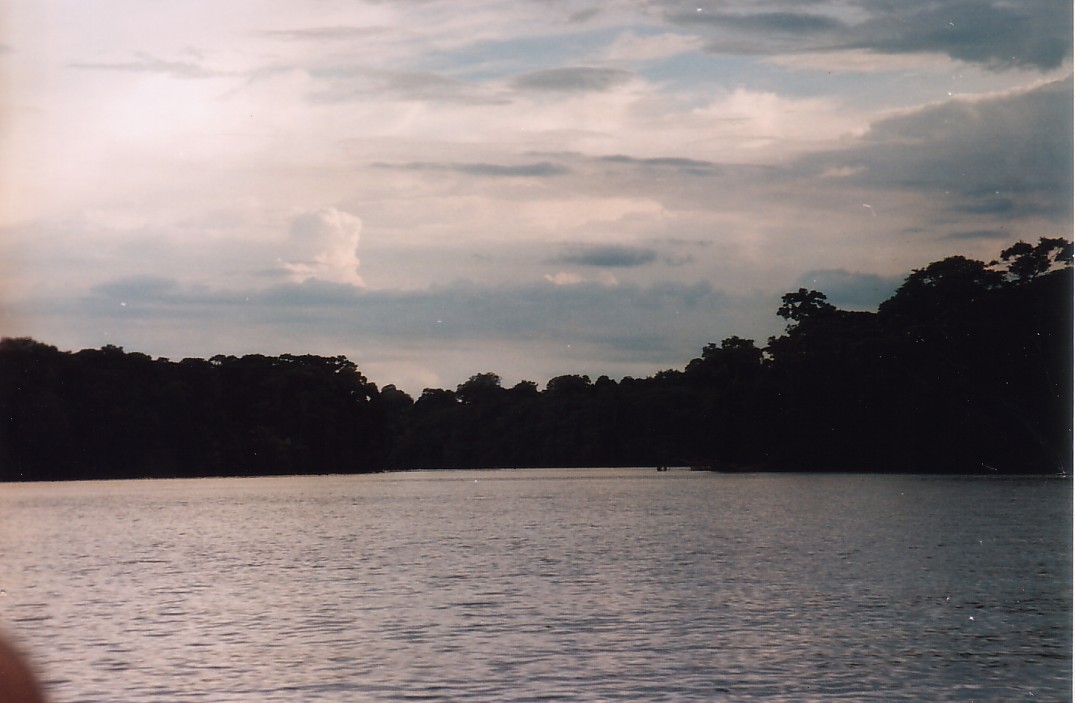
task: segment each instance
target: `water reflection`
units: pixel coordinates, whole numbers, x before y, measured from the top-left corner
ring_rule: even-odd
[[[995,701],[1067,699],[1071,684],[1071,491],[1069,482],[898,477],[742,476],[621,470],[419,473],[342,477],[0,486],[1,620],[39,655],[56,701],[124,700],[287,701],[398,700],[716,700]]]

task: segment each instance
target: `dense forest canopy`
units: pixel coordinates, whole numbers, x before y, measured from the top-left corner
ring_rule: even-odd
[[[529,380],[505,389],[496,373],[478,373],[454,389],[427,389],[416,399],[391,385],[379,389],[345,357],[247,355],[171,361],[110,346],[71,353],[25,337],[0,340],[0,481],[98,478],[363,472],[414,467],[485,467],[695,465],[728,469],[920,472],[1068,473],[1072,463],[1072,243],[1060,238],[1041,238],[1037,244],[1018,242],[987,263],[956,255],[915,270],[876,312],[844,311],[829,303],[823,292],[803,289],[785,294],[776,313],[787,321],[786,332],[764,344],[734,336],[707,346],[681,370],[665,370],[645,379],[566,375],[549,380],[543,390]]]

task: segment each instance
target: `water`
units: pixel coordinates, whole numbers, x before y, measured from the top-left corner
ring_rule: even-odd
[[[0,626],[34,655],[54,702],[140,701],[1049,701],[1072,700],[1072,483],[1053,479],[953,478],[898,476],[727,475],[643,470],[427,472],[365,476],[0,485]]]

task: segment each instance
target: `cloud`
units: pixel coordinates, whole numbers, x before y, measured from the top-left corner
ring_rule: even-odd
[[[602,9],[598,7],[586,9],[576,12],[569,16],[567,20],[569,24],[582,24],[592,19],[601,14]]]
[[[764,12],[739,14],[723,13],[682,13],[674,16],[678,22],[689,25],[698,24],[711,25],[736,31],[763,34],[792,34],[800,37],[818,34],[830,34],[846,29],[845,23],[828,16],[811,13],[785,12]]]
[[[527,91],[576,93],[603,92],[620,86],[634,79],[634,74],[628,71],[614,68],[568,67],[536,71],[516,76],[511,85],[518,90]]]
[[[801,11],[797,8],[755,11],[756,4],[728,2],[716,11],[699,7],[695,4],[676,5],[666,12],[666,19],[673,24],[698,33],[704,40],[704,50],[715,54],[752,56],[786,52],[799,53],[829,48],[843,40],[849,32],[848,26],[839,18],[825,14]]]
[[[669,22],[707,34],[709,50],[720,53],[759,54],[786,51],[790,53],[862,50],[880,55],[941,54],[965,62],[980,64],[996,69],[1027,68],[1043,71],[1057,68],[1072,55],[1072,4],[1050,0],[1031,0],[1015,3],[998,0],[952,0],[941,3],[925,0],[909,0],[895,4],[885,0],[866,0],[825,5],[826,14],[801,11],[802,3],[779,2],[764,11],[752,11],[756,3],[728,1],[719,12],[704,11],[695,4],[671,0],[656,0]]]
[[[376,163],[374,167],[390,169],[414,171],[452,172],[481,177],[501,177],[516,178],[520,177],[535,178],[544,178],[558,176],[570,173],[570,169],[547,161],[509,165],[485,163],[454,163],[414,162],[402,164]]]
[[[352,214],[329,207],[297,216],[291,225],[285,258],[281,258],[281,264],[293,281],[301,283],[310,279],[356,286],[362,286],[363,282],[358,273],[359,261],[357,252],[362,226],[361,220]]]
[[[669,237],[662,240],[662,241],[674,246],[684,247],[683,246],[699,248],[706,248],[712,246],[713,242],[711,240],[703,239],[685,239],[678,237]]]
[[[1010,238],[1011,234],[1003,230],[992,229],[990,230],[972,230],[954,231],[945,235],[945,239],[954,240],[1005,240]]]
[[[571,251],[555,258],[554,263],[571,264],[592,267],[621,268],[644,266],[654,262],[657,258],[657,252],[651,249],[618,245],[590,245],[582,246],[576,245],[571,247]]]
[[[310,41],[315,42],[338,41],[353,41],[393,31],[389,27],[377,26],[362,26],[339,25],[335,26],[310,27],[301,29],[279,30],[267,30],[261,33],[266,36],[291,41]]]
[[[664,264],[673,267],[687,266],[694,263],[696,260],[695,256],[689,254],[685,255],[667,255],[661,258]]]
[[[974,199],[958,205],[955,209],[961,212],[970,214],[989,215],[999,217],[1015,217],[1020,215],[1027,216],[1035,216],[1041,212],[1041,207],[1033,203],[1022,206],[1011,198],[999,196],[999,190],[996,195],[987,193],[984,197]]]
[[[579,273],[559,272],[555,274],[545,274],[544,279],[558,286],[569,285],[576,285],[582,283],[585,279]]]
[[[508,104],[508,100],[497,92],[479,85],[475,85],[432,71],[393,70],[347,65],[333,65],[310,69],[309,74],[314,80],[316,86],[309,93],[310,100],[317,103],[334,103],[382,100],[390,97],[398,100],[482,106]]]
[[[470,175],[497,177],[549,177],[563,175],[569,173],[569,169],[559,165],[548,162],[513,165],[505,165],[480,163],[456,165],[458,171]]]
[[[86,70],[149,73],[162,74],[173,78],[188,79],[199,79],[212,78],[233,75],[229,73],[210,69],[200,64],[187,61],[177,61],[162,59],[140,52],[136,61],[109,63],[79,62],[68,64],[72,68]]]
[[[843,150],[801,157],[796,166],[819,176],[836,173],[852,173],[855,184],[890,191],[895,189],[912,191],[943,199],[951,211],[1017,218],[1066,215],[1072,210],[1072,81],[1070,76],[1065,80],[1049,82],[1030,89],[972,98],[953,99],[878,120],[862,138]]]
[[[545,371],[645,372],[645,364],[680,365],[703,343],[732,334],[760,337],[779,331],[778,296],[810,269],[821,284],[861,302],[876,280],[958,251],[981,258],[1011,240],[1071,230],[1071,82],[1028,88],[1040,68],[1070,54],[1071,8],[1055,0],[716,0],[641,0],[471,3],[378,2],[304,3],[129,4],[119,13],[74,2],[59,16],[45,3],[29,3],[5,41],[19,50],[0,59],[21,88],[9,114],[4,203],[4,297],[46,342],[80,344],[100,340],[167,354],[289,350],[350,354],[445,373],[503,363]],[[666,279],[710,281],[740,295],[709,290],[692,308],[686,287],[659,288]],[[21,301],[73,299],[94,290],[70,315]],[[461,278],[475,284],[426,287]]]
[[[166,277],[150,275],[143,275],[117,279],[95,286],[92,290],[92,294],[115,299],[124,304],[129,303],[144,303],[148,301],[158,302],[167,299],[171,295],[179,290],[177,281]]]
[[[1043,70],[1057,68],[1071,55],[1072,3],[1032,0],[1018,3],[1001,2],[997,0],[954,0],[946,3],[920,3],[918,8],[900,8],[898,16],[887,10],[854,27],[848,46],[884,53],[909,53],[932,52],[942,53],[963,61],[985,64],[999,68],[1016,67],[1031,67]],[[890,4],[877,0],[866,4],[870,9],[887,8]]]
[[[642,167],[649,169],[662,169],[673,170],[692,175],[710,175],[727,172],[728,168],[723,165],[712,162],[679,157],[663,157],[641,158],[624,155],[611,155],[600,157],[600,161],[607,163],[621,164]]]

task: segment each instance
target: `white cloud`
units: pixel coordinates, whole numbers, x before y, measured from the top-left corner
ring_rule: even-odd
[[[663,211],[661,204],[655,200],[638,197],[580,197],[573,198],[558,198],[550,197],[519,205],[517,212],[520,220],[533,226],[537,231],[546,233],[575,229],[582,229],[594,224],[620,221],[632,217],[659,217]]]
[[[738,88],[695,110],[691,116],[696,130],[703,124],[710,126],[711,141],[722,146],[715,151],[716,155],[727,154],[730,148],[739,152],[738,158],[725,156],[722,160],[752,160],[760,158],[783,161],[790,155],[823,144],[829,145],[834,140],[863,129],[867,116],[836,100],[829,98],[803,98],[783,96],[774,92]]]
[[[310,279],[360,286],[364,284],[358,273],[359,263],[357,252],[362,226],[362,220],[351,214],[329,206],[316,211],[302,214],[293,221],[289,235],[287,258],[281,261],[291,280],[300,283]]]
[[[556,286],[575,286],[590,283],[597,283],[606,288],[614,288],[620,285],[620,283],[616,276],[610,272],[606,271],[599,272],[595,277],[590,278],[574,272],[567,272],[561,271],[555,274],[545,274],[543,278]]]
[[[865,171],[864,167],[839,166],[827,169],[819,175],[823,178],[849,178],[860,175]]]
[[[569,273],[565,271],[560,272],[551,274],[545,274],[545,280],[557,286],[574,286],[587,280],[576,273]]]
[[[619,281],[613,273],[606,271],[598,273],[598,282],[608,287],[616,287],[620,285]]]

